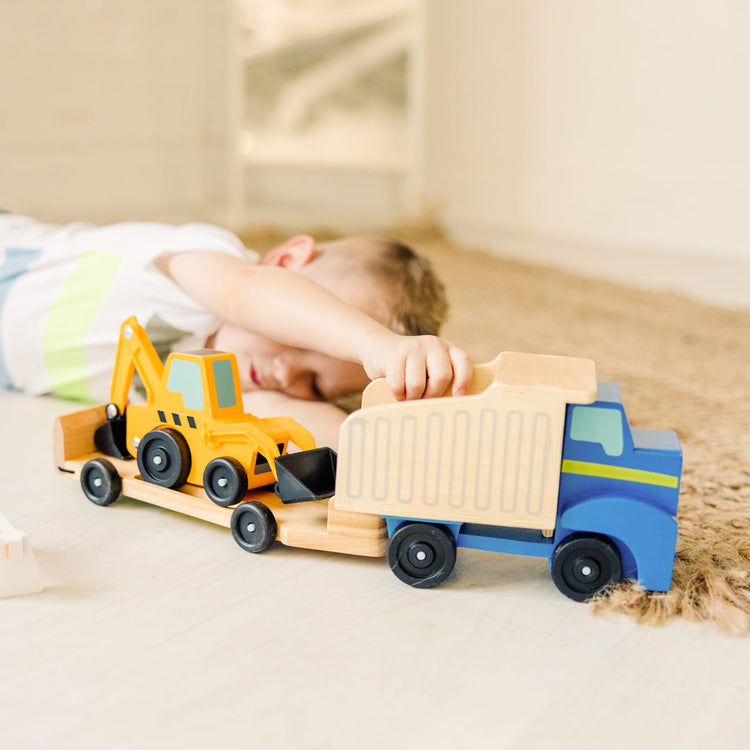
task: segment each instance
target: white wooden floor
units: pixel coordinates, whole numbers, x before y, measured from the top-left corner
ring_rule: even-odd
[[[728,748],[745,746],[748,734],[750,640],[721,636],[711,626],[675,622],[663,628],[640,627],[623,618],[602,619],[558,594],[542,561],[461,550],[454,575],[440,588],[422,591],[406,587],[391,574],[384,560],[367,560],[279,547],[255,557],[239,550],[227,530],[128,500],[100,509],[84,499],[76,483],[53,472],[51,450],[52,417],[70,408],[58,402],[1,392],[3,486],[0,511],[30,538],[47,589],[42,594],[0,600],[0,747],[49,749],[252,748],[586,748]]]

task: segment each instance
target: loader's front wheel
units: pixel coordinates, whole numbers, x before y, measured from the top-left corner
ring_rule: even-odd
[[[456,542],[451,532],[441,525],[421,523],[407,523],[397,529],[390,539],[388,547],[388,561],[391,569],[398,578],[409,585],[420,588],[431,587],[443,582],[450,574],[455,564],[456,556]]]
[[[160,486],[170,488],[178,488],[184,484],[189,474],[191,466],[190,452],[185,439],[179,432],[170,428],[160,428],[148,432],[140,442],[138,447],[137,458],[138,467],[142,477],[147,481]]]
[[[248,490],[248,477],[245,469],[236,459],[228,457],[222,457],[210,461],[206,467],[203,477],[204,488],[209,498],[219,506],[228,507],[236,504],[244,498]]]
[[[272,511],[265,505],[259,501],[241,502],[233,512],[230,523],[231,530],[233,537],[239,546],[246,551],[254,553],[263,552],[271,546],[275,540],[277,531],[277,524]]]
[[[93,459],[86,462],[83,467],[80,474],[80,483],[85,496],[93,503],[100,506],[108,506],[120,497],[122,484],[120,476],[112,463],[106,459]]]

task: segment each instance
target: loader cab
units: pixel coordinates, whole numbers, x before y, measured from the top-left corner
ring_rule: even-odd
[[[163,381],[164,392],[160,400],[167,408],[177,411],[188,411],[225,418],[232,416],[235,412],[241,415],[242,405],[236,359],[232,354],[210,350],[201,350],[193,352],[173,354],[167,359],[165,377]]]

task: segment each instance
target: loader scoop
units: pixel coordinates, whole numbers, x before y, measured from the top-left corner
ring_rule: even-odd
[[[328,446],[315,449],[282,455],[275,458],[278,481],[274,488],[276,495],[285,503],[303,502],[326,499],[333,496],[335,488],[337,454]]]
[[[95,431],[94,440],[97,450],[109,456],[122,459],[132,459],[127,449],[126,432],[126,418],[124,414],[121,415],[113,404],[108,404],[106,409],[107,413],[107,421]]]

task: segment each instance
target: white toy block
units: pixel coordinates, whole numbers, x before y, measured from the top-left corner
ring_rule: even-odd
[[[25,533],[14,528],[4,516],[0,513],[0,598],[38,592],[43,590],[40,574],[30,545]]]

